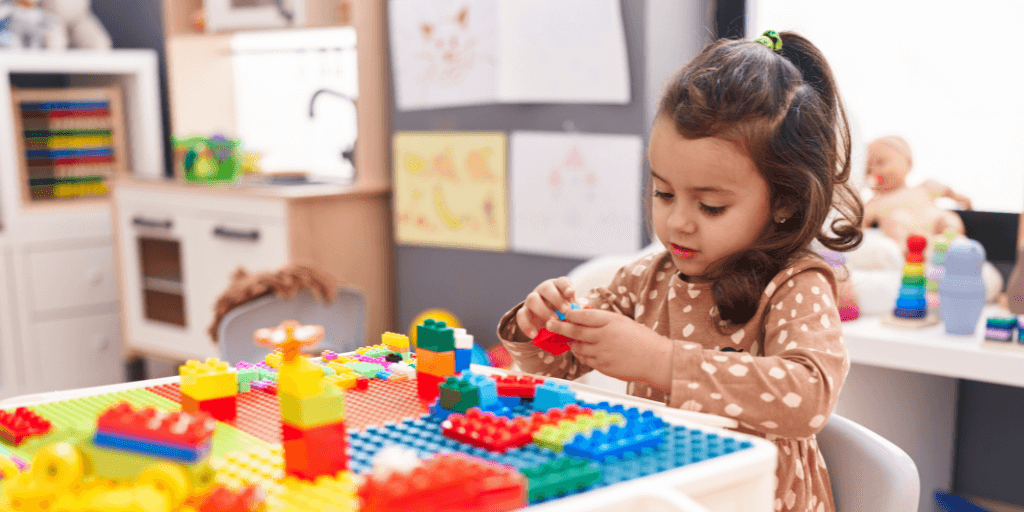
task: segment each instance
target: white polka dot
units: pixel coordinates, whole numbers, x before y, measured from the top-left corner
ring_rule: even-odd
[[[694,283],[688,283],[688,289],[692,289],[696,286],[695,285]]]
[[[623,294],[627,292],[627,288],[624,286],[619,286],[618,288],[618,292],[619,294]]]
[[[820,288],[816,286],[813,286],[811,290],[815,295],[820,294]]]
[[[774,282],[770,282],[765,289],[764,294],[768,296],[771,296],[774,292],[776,290],[776,286]]]
[[[731,336],[731,339],[734,344],[738,344],[743,338],[745,333],[743,328],[741,328]]]
[[[682,333],[684,337],[688,337],[693,332],[695,328],[694,328],[693,324],[689,324],[683,329]]]
[[[801,328],[800,326],[801,331],[806,332],[808,331],[808,328],[806,324],[801,324]]]
[[[787,321],[783,318],[780,318],[778,324],[776,325],[780,326],[784,325],[786,322]]]
[[[780,368],[774,367],[769,370],[768,375],[776,379],[781,379],[786,376],[786,372]]]
[[[634,293],[630,292],[629,295],[631,302],[635,302],[634,303],[637,301],[637,297]]]
[[[788,362],[785,363],[785,365],[788,370],[794,370],[796,367],[796,365]]]
[[[823,512],[825,511],[824,506],[824,502],[822,501],[823,502],[819,502],[815,512]]]
[[[827,380],[829,387],[834,386],[833,378],[830,376],[826,376],[826,382]]]
[[[688,343],[683,345],[684,350],[694,350],[698,348],[700,346],[692,343]]]
[[[748,373],[749,369],[745,366],[740,364],[736,364],[730,367],[729,367],[728,371],[734,375],[740,377],[744,376]]]
[[[689,400],[681,405],[680,409],[696,412],[702,411],[702,405],[694,400]]]
[[[713,360],[720,362],[724,362],[728,361],[728,357],[727,357],[723,355],[717,355],[712,357]]]
[[[633,394],[635,389],[635,382],[631,382],[628,384],[627,391],[629,394]]]
[[[704,371],[708,373],[713,375],[717,370],[717,368],[709,363],[706,362],[702,362],[701,367]]]
[[[636,265],[632,270],[632,274],[635,276],[639,276],[647,269],[646,265]]]
[[[820,273],[817,274],[817,276],[821,281],[827,284],[828,284],[828,280]]]
[[[700,384],[696,382],[692,382],[686,385],[690,389],[698,389],[700,386]]]
[[[787,283],[789,287],[794,287],[794,282],[792,281],[788,281]]]
[[[624,296],[623,296],[620,302],[622,308],[628,308],[629,304],[628,297]]]
[[[744,354],[741,358],[741,362],[748,363],[753,363],[754,361],[752,356],[748,354]]]
[[[788,490],[784,498],[784,502],[787,509],[792,509],[795,503],[796,497],[796,493],[792,490]]]
[[[723,396],[719,393],[712,393],[708,396],[713,399],[716,400],[720,400],[722,397]]]
[[[651,329],[656,331],[659,323],[657,320],[651,327]]]
[[[567,366],[569,361],[567,358],[563,358],[559,365],[560,370],[561,369],[565,369]]]
[[[785,350],[792,350],[797,347],[797,342],[795,341],[791,341],[785,348]]]
[[[777,309],[781,311],[783,308],[783,301],[780,301],[775,305],[776,309]]]
[[[609,304],[606,303],[601,305],[601,309],[609,309]]]
[[[683,310],[684,313],[689,313],[691,310],[692,312],[692,305],[687,305]]]
[[[804,479],[804,474],[803,465],[800,459],[798,458],[794,460],[795,473],[798,479]]]
[[[665,269],[671,268],[670,267],[672,263],[669,261],[668,262],[664,262],[666,263],[663,265],[664,270]]]
[[[647,397],[651,397],[653,393],[653,389],[649,387],[648,387],[646,391],[646,393]]]
[[[802,293],[798,293],[795,298],[796,302],[799,304],[803,302],[803,297]]]
[[[802,402],[802,397],[794,393],[791,392],[782,398],[783,403],[792,408],[798,407]]]
[[[555,357],[551,354],[545,354],[542,359],[545,364],[549,364],[553,362],[554,362]]]
[[[789,446],[790,445],[784,445],[782,448],[784,452],[786,455],[790,455],[791,454],[791,450]]]
[[[778,428],[778,424],[774,422],[770,421],[766,421],[761,423],[762,426],[769,429],[773,429]]]
[[[827,294],[823,294],[822,297],[823,302],[827,308],[829,305],[830,307],[831,303],[829,297]]]
[[[821,305],[817,303],[814,303],[813,306],[813,311],[816,313],[820,312],[821,308]]]
[[[645,305],[641,304],[636,306],[634,317],[637,319],[642,315],[645,310],[644,306]]]
[[[698,290],[696,290],[690,289],[692,290],[688,290],[688,292],[691,298],[693,298],[697,297],[700,293],[702,291]]]
[[[796,314],[797,313],[795,309],[792,309],[791,312],[791,318],[795,318]]]
[[[665,272],[663,271],[659,271],[656,275],[656,280],[660,282],[661,281],[665,278]]]
[[[717,306],[714,306],[710,309],[709,314],[712,318],[713,317],[717,316],[718,312]]]
[[[793,268],[789,268],[787,272],[787,276],[791,276],[793,273],[795,269]]]
[[[737,416],[743,412],[743,408],[735,404],[730,404],[725,407],[724,411],[731,416]]]
[[[816,415],[810,420],[809,426],[813,428],[817,428],[823,425],[825,421],[826,417],[822,415]]]
[[[673,299],[676,295],[675,288],[670,288],[668,294],[668,298],[669,300]]]
[[[830,327],[830,322],[829,318],[827,314],[823,315],[822,314],[821,321],[823,327],[828,328]]]
[[[774,401],[775,397],[775,396],[769,393],[762,393],[760,396],[762,400],[766,402],[770,402]]]
[[[808,382],[811,384],[815,384],[819,381],[818,380],[817,378],[812,376],[808,378]]]
[[[778,343],[781,344],[787,339],[788,335],[788,331],[786,330],[782,330],[779,335],[778,339]]]

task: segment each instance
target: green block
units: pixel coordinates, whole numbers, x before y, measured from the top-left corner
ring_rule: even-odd
[[[238,369],[237,372],[238,392],[241,393],[249,392],[251,389],[251,382],[259,380],[259,371],[255,368],[246,368],[244,369]]]
[[[443,408],[453,410],[457,412],[464,413],[470,408],[480,406],[480,392],[478,387],[466,381],[450,375],[439,387],[441,395],[441,404]]]
[[[440,401],[441,407],[445,409],[454,410],[458,403],[462,401],[462,393],[459,391],[442,385],[439,387]]]
[[[585,488],[601,480],[603,472],[600,467],[584,459],[569,457],[564,457],[553,461],[549,461],[532,468],[525,468],[520,471],[529,481],[528,499],[532,503],[552,496],[561,495],[571,491]]]
[[[373,379],[380,371],[384,371],[384,367],[376,363],[360,362],[355,363],[346,363],[346,366],[348,366],[361,375],[367,378]]]
[[[258,368],[259,374],[259,380],[271,380],[276,382],[278,379],[278,375],[276,371],[271,369],[261,368]]]
[[[454,336],[454,331],[443,322],[438,322],[432,319],[426,319],[423,324],[417,326],[417,346],[435,352],[455,351]]]
[[[334,368],[327,366],[323,366],[323,373],[324,377],[331,376],[333,376],[337,374],[337,372]]]
[[[334,386],[327,386],[323,394],[313,397],[302,398],[284,394],[278,394],[281,410],[281,420],[301,429],[306,429],[344,421],[345,416],[344,399],[344,394]]]
[[[904,276],[902,279],[902,285],[906,286],[917,287],[924,287],[926,283],[926,280],[924,276],[918,276],[914,277],[908,276]]]

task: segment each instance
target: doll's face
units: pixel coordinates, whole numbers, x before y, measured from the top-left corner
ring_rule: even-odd
[[[876,191],[885,191],[894,189],[903,185],[911,167],[910,159],[895,148],[886,143],[876,142],[869,145],[866,177],[871,188]]]

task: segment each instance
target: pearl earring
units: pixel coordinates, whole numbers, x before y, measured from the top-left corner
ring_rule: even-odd
[[[776,221],[778,222],[776,223],[780,224],[784,224],[788,219],[786,218],[782,218]]]

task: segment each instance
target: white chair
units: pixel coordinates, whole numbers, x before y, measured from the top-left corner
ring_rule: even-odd
[[[659,251],[665,247],[657,239],[637,253],[622,255],[607,255],[596,257],[581,264],[569,272],[567,276],[573,284],[577,291],[578,296],[594,288],[606,285],[610,283],[619,269],[623,266],[634,261],[647,254]],[[613,378],[596,371],[593,371],[581,377],[576,381],[592,386],[619,393],[626,393],[627,382]]]
[[[316,299],[309,289],[300,290],[291,301],[280,299],[273,295],[262,297],[240,305],[229,311],[218,326],[218,342],[222,352],[222,358],[231,364],[237,364],[240,360],[254,363],[261,362],[270,349],[256,345],[253,339],[253,332],[259,328],[274,327],[284,320],[294,320],[302,324],[322,325],[325,330],[324,339],[316,347],[315,351],[330,350],[340,353],[352,351],[364,345],[366,319],[366,303],[364,295],[354,288],[338,287],[336,300],[330,304],[325,304]]]
[[[915,463],[904,451],[891,442],[863,426],[834,413],[817,436],[817,443],[828,468],[837,512],[917,512],[920,494],[920,477]]]

